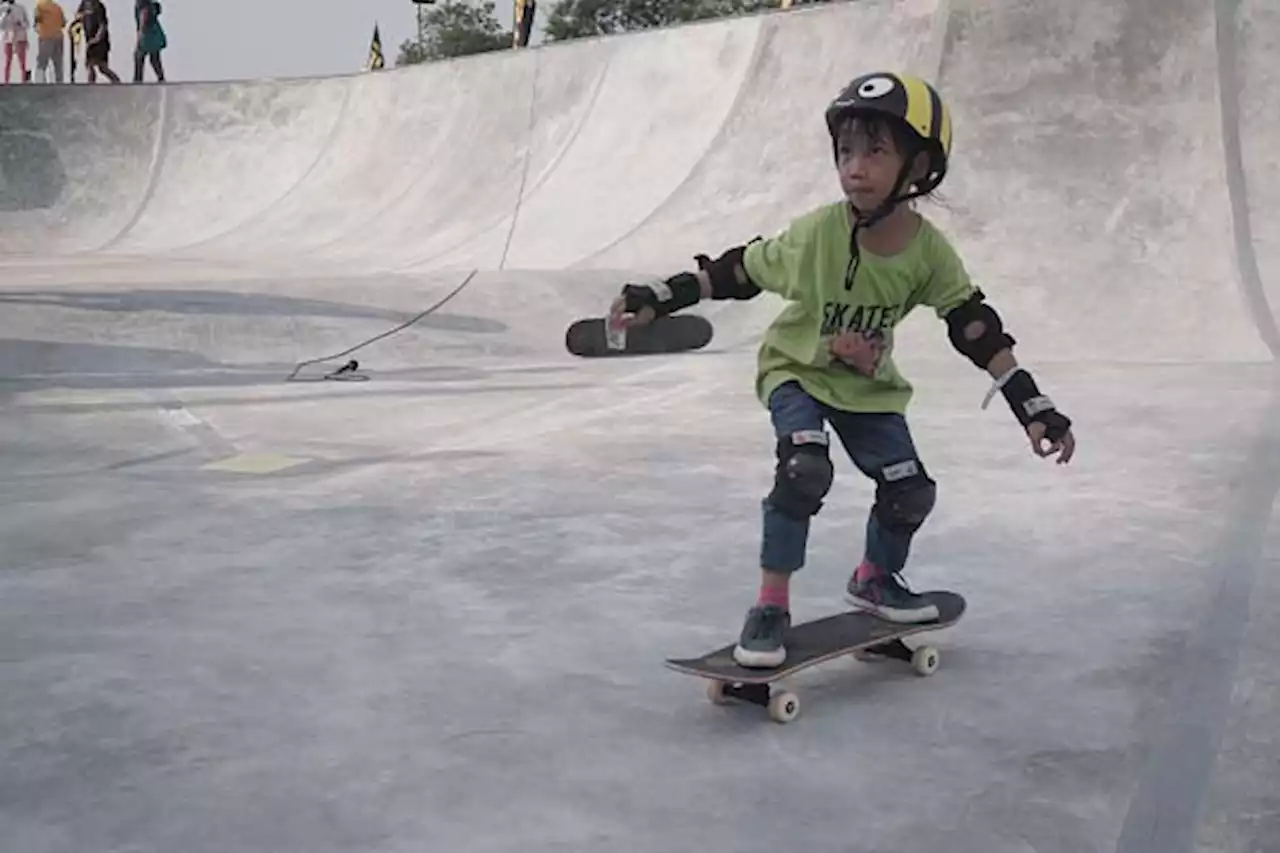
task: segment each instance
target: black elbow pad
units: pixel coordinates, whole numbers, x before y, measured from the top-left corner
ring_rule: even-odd
[[[972,297],[946,315],[950,341],[955,349],[980,368],[985,369],[995,355],[1000,351],[1015,345],[1015,339],[1003,331],[1001,317],[983,301],[985,297],[981,290],[977,290]],[[982,332],[971,341],[966,334],[966,327],[975,322],[982,324]]]
[[[730,299],[745,300],[753,298],[762,291],[751,281],[745,269],[743,258],[747,246],[739,246],[728,250],[714,260],[703,254],[697,255],[695,259],[700,270],[706,271],[711,283],[712,299],[717,300]],[[750,242],[756,242],[762,238],[758,237]]]

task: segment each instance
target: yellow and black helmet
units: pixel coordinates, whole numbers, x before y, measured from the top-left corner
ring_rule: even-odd
[[[876,113],[900,120],[918,137],[924,150],[930,154],[930,171],[917,187],[918,194],[928,193],[941,183],[947,172],[951,152],[952,130],[950,111],[935,88],[920,78],[895,72],[877,71],[857,77],[851,81],[827,107],[825,119],[834,144],[841,125],[847,117],[861,113]]]

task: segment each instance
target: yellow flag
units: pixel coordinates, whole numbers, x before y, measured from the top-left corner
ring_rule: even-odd
[[[378,25],[375,22],[367,63],[364,70],[367,71],[380,70],[384,68],[384,59],[379,29]]]

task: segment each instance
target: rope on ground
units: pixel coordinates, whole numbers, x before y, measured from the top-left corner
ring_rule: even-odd
[[[358,360],[352,359],[337,369],[320,377],[302,378],[297,377],[298,372],[306,366],[344,357],[359,349],[396,333],[418,322],[442,306],[459,293],[474,277],[479,270],[473,269],[459,285],[441,299],[412,318],[398,326],[343,351],[327,356],[298,363],[285,381],[367,381],[369,377],[357,372],[359,365]]]

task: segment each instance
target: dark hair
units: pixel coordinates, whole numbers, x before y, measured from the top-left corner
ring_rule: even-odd
[[[837,141],[848,132],[852,134],[853,145],[860,146],[891,141],[895,149],[904,162],[914,162],[917,157],[926,150],[926,145],[903,121],[881,113],[867,111],[852,113],[844,117],[838,128]],[[936,190],[920,197],[932,197]]]

